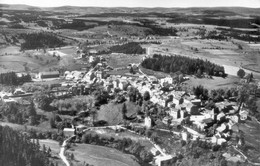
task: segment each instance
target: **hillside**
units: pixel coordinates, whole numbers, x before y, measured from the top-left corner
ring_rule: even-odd
[[[86,14],[90,14],[111,13],[129,13],[127,14],[136,13],[183,13],[187,14],[194,13],[198,13],[202,14],[206,12],[204,11],[209,11],[218,13],[218,11],[247,15],[260,15],[260,8],[256,8],[236,7],[204,7],[200,8],[196,7],[184,8],[165,8],[159,7],[151,8],[137,7],[133,8],[121,7],[113,7],[109,8],[103,7],[85,7],[71,6],[49,7],[38,7],[26,5],[16,4],[12,5],[4,4],[0,4],[0,8],[2,9],[15,10],[40,10],[45,11],[60,12],[64,12],[81,14],[85,13]]]

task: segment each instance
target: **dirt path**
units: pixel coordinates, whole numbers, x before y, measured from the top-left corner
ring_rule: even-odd
[[[70,140],[71,139],[76,136],[74,135],[65,140],[64,141],[61,147],[61,149],[59,155],[60,157],[66,165],[66,166],[70,166],[70,164],[65,155],[64,155],[66,150],[66,146],[67,144]]]

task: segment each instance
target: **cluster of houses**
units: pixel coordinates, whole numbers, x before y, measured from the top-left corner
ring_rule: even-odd
[[[162,107],[166,108],[167,115],[164,119],[163,122],[171,125],[180,124],[187,116],[196,129],[189,127],[185,127],[186,130],[181,134],[183,140],[187,140],[187,133],[192,134],[194,139],[198,137],[206,140],[214,144],[221,144],[227,141],[227,139],[231,137],[231,131],[233,128],[239,121],[247,119],[248,111],[242,107],[237,113],[238,107],[236,103],[227,101],[216,103],[216,107],[218,108],[218,112],[214,109],[209,110],[202,107],[203,104],[201,100],[192,95],[185,92],[176,90],[176,78],[169,76],[159,79],[153,76],[148,76],[144,74],[132,74],[128,75],[114,74],[107,75],[108,67],[105,62],[101,63],[98,63],[95,68],[90,69],[88,72],[84,71],[66,71],[64,74],[64,79],[67,80],[60,85],[73,88],[77,90],[78,88],[83,89],[84,92],[88,90],[93,83],[99,83],[111,94],[118,90],[127,91],[128,87],[135,87],[143,95],[148,92],[151,96],[150,100],[152,103],[160,105]],[[60,73],[57,71],[51,72],[42,72],[38,74],[38,79],[60,78]],[[214,132],[211,137],[207,137],[204,133],[208,126],[214,127]],[[151,127],[152,119],[147,115],[144,120],[144,124],[147,128]],[[0,93],[1,99],[6,102],[9,102],[10,98],[10,94]],[[26,93],[19,88],[14,94],[20,95]],[[172,158],[168,156],[164,156],[166,161]],[[167,91],[163,90],[167,86]],[[189,79],[188,77],[182,78]]]

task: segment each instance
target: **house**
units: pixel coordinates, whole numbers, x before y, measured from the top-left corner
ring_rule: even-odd
[[[211,139],[211,143],[220,145],[226,142],[226,140],[222,138],[219,138],[215,136],[214,135]]]
[[[150,117],[148,115],[146,118],[145,116],[144,124],[147,129],[150,129],[151,127],[152,121]]]
[[[97,71],[96,73],[96,77],[100,79],[103,79],[105,74],[105,72],[103,71]]]
[[[242,120],[243,121],[247,119],[249,112],[247,110],[243,109],[244,110],[240,110],[239,114],[240,116],[240,120]]]
[[[65,137],[70,137],[74,135],[75,133],[75,129],[73,128],[64,128],[63,131]]]
[[[12,94],[17,95],[25,94],[25,91],[20,88],[16,88],[18,89],[15,89],[14,93]]]
[[[161,156],[156,156],[155,159],[155,164],[158,166],[172,165],[169,163],[175,163],[177,159],[177,158],[170,155],[159,155]]]
[[[49,72],[41,72],[38,74],[38,78],[41,79],[57,78],[59,78],[60,74],[59,71],[51,71]]]
[[[174,83],[174,81],[172,77],[168,76],[168,77],[163,78],[160,80],[160,84],[163,86],[165,83],[172,84]]]
[[[89,56],[89,60],[88,58],[89,63],[92,63],[94,61],[94,57],[93,56]]]

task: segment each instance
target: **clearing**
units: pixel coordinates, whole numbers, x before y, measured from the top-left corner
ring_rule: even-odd
[[[240,79],[237,77],[233,76],[229,76],[225,78],[219,77],[213,77],[213,79],[205,78],[200,78],[190,77],[190,79],[184,82],[185,85],[183,86],[189,89],[192,89],[192,87],[201,85],[208,89],[209,90],[215,89],[219,89],[221,88],[223,89],[235,87],[238,82],[239,84]]]
[[[76,160],[81,162],[85,161],[87,163],[97,166],[141,166],[134,160],[134,156],[127,154],[125,154],[115,149],[110,148],[101,146],[86,144],[76,144],[76,145],[69,149],[68,148],[68,152],[70,152],[74,154]]]

